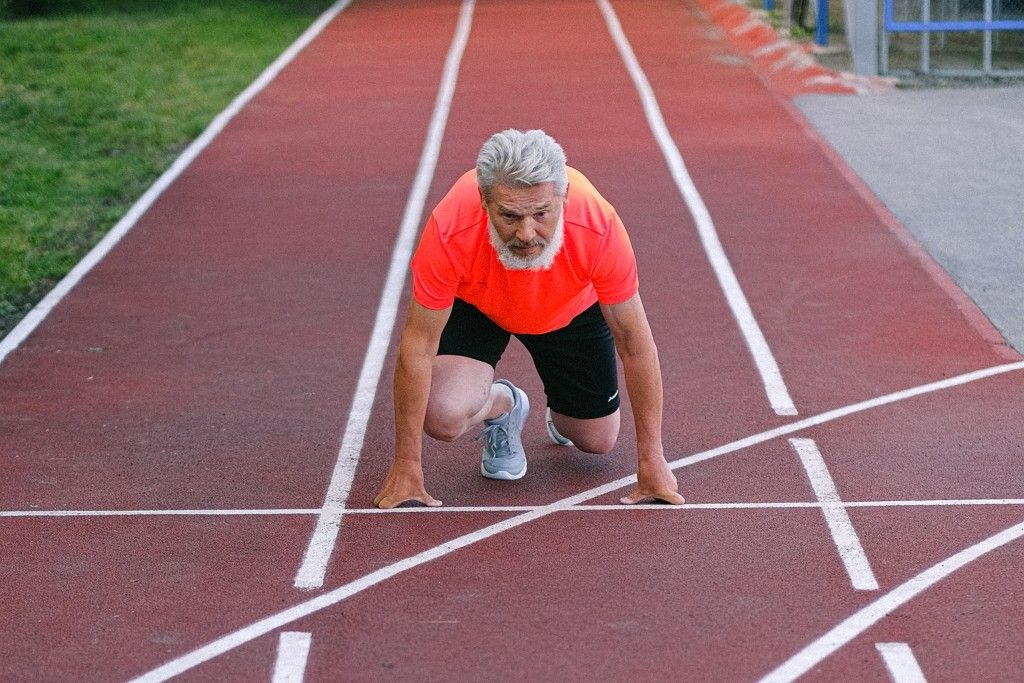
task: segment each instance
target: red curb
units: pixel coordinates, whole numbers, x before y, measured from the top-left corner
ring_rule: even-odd
[[[805,94],[861,94],[892,89],[893,83],[890,79],[863,76],[833,70],[816,63],[810,53],[810,46],[793,41],[778,34],[770,25],[759,19],[748,6],[728,0],[696,0],[698,5],[713,24],[723,30],[725,40],[738,52],[749,59],[754,70],[771,88],[789,97]]]

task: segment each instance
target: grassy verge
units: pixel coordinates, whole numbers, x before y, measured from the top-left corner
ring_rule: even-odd
[[[0,338],[8,332],[120,217],[207,123],[331,3],[327,0],[95,0],[87,11],[53,9],[43,18],[0,19],[0,201]]]

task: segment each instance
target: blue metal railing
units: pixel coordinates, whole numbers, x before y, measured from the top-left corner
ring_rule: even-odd
[[[1024,30],[1024,20],[983,20],[953,21],[895,21],[894,16],[894,0],[884,0],[884,29],[889,32],[931,32],[954,31],[987,31],[1010,30]]]

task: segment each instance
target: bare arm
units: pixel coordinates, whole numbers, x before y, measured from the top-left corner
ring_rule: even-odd
[[[617,350],[622,361],[626,384],[632,406],[637,438],[637,486],[631,494],[621,499],[622,503],[633,504],[652,498],[675,504],[683,504],[683,498],[678,492],[677,480],[665,460],[662,441],[663,388],[658,353],[640,296],[637,294],[622,304],[602,305],[602,311],[613,333]]]
[[[422,466],[422,448],[423,428],[431,384],[432,366],[442,332],[452,309],[430,310],[412,301],[402,335],[394,380],[395,442],[395,458],[380,492],[374,500],[375,505],[382,508],[390,508],[413,499],[430,506],[442,504],[427,493],[424,486]]]

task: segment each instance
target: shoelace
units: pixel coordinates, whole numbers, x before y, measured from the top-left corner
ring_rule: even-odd
[[[477,440],[485,439],[488,451],[494,457],[506,457],[511,455],[511,450],[508,438],[508,429],[506,424],[493,424],[485,427],[481,433],[477,436]]]

